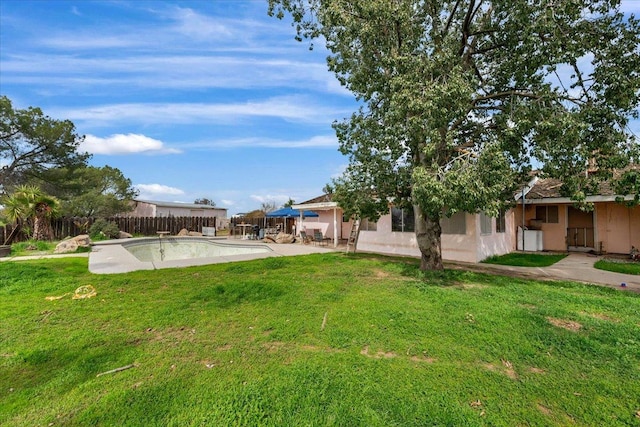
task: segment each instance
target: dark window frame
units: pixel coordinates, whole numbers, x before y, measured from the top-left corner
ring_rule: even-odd
[[[391,210],[392,224],[392,232],[415,232],[415,222],[413,209],[406,209],[393,207]]]
[[[559,223],[559,205],[537,205],[536,208],[536,219],[541,221],[543,223],[552,223],[556,224]]]

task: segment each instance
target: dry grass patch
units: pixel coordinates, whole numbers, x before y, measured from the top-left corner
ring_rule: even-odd
[[[582,328],[582,324],[574,321],[567,320],[550,317],[545,318],[553,325],[564,329],[576,332]]]
[[[580,314],[588,316],[597,319],[611,322],[618,323],[620,320],[616,318],[603,313],[595,313],[581,312]]]
[[[370,358],[381,359],[381,358],[388,359],[397,357],[397,354],[396,354],[392,352],[385,352],[379,351],[374,354],[370,354],[369,351],[369,346],[365,346],[360,352],[360,354]]]
[[[488,363],[484,365],[485,369],[486,369],[492,372],[498,372],[503,374],[507,376],[511,379],[516,380],[518,379],[518,375],[515,371],[511,362],[507,360],[501,360],[502,367],[496,364]]]

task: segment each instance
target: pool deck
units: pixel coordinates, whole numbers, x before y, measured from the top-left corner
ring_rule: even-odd
[[[205,258],[196,258],[158,262],[141,262],[122,246],[122,240],[112,240],[95,242],[89,256],[89,272],[96,274],[110,274],[123,273],[140,270],[151,270],[202,265],[250,260],[270,257],[304,255],[315,253],[325,253],[337,250],[330,246],[321,246],[307,245],[299,243],[285,244],[266,243],[259,241],[216,238],[210,240],[230,245],[249,246],[267,246],[271,251],[264,253],[224,256]],[[137,239],[127,239],[128,243]]]

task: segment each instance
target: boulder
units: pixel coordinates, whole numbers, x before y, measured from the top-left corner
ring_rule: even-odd
[[[85,234],[81,235],[79,235],[71,239],[75,240],[79,247],[90,247],[91,243],[91,239],[90,239],[89,235]]]
[[[188,236],[201,236],[204,235],[200,232],[193,231],[189,231],[188,234]]]
[[[119,235],[118,238],[121,239],[132,238],[133,236],[129,233],[123,231],[119,231]]]
[[[189,235],[189,231],[185,228],[182,228],[177,234],[177,236],[187,236]]]
[[[67,240],[61,241],[56,247],[54,251],[54,253],[58,254],[75,252],[78,248],[79,247],[77,242],[73,239],[69,239]]]
[[[280,232],[276,237],[275,241],[280,244],[287,243],[292,243],[296,240],[294,235]]]
[[[75,252],[79,247],[90,247],[91,243],[90,236],[86,235],[81,235],[61,241],[56,247],[54,251],[55,254]]]

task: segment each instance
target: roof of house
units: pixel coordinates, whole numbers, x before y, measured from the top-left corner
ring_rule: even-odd
[[[134,202],[140,202],[150,204],[163,207],[183,208],[192,209],[204,209],[204,210],[208,209],[227,210],[227,208],[223,208],[215,206],[201,204],[185,203],[177,202],[155,201],[150,200],[134,199]]]
[[[298,203],[302,205],[307,204],[319,203],[332,202],[332,195],[330,194],[323,194],[323,195],[313,198],[304,202],[300,203]]]
[[[561,194],[562,181],[554,178],[535,178],[530,184],[528,191],[526,191],[526,199],[532,200],[551,199],[566,199],[566,197]],[[602,182],[599,186],[598,194],[587,196],[587,200],[592,199],[594,201],[603,200],[614,200],[617,195],[609,182]],[[630,169],[640,171],[640,165],[634,165],[623,171],[615,171],[613,176],[618,176],[623,172]]]

